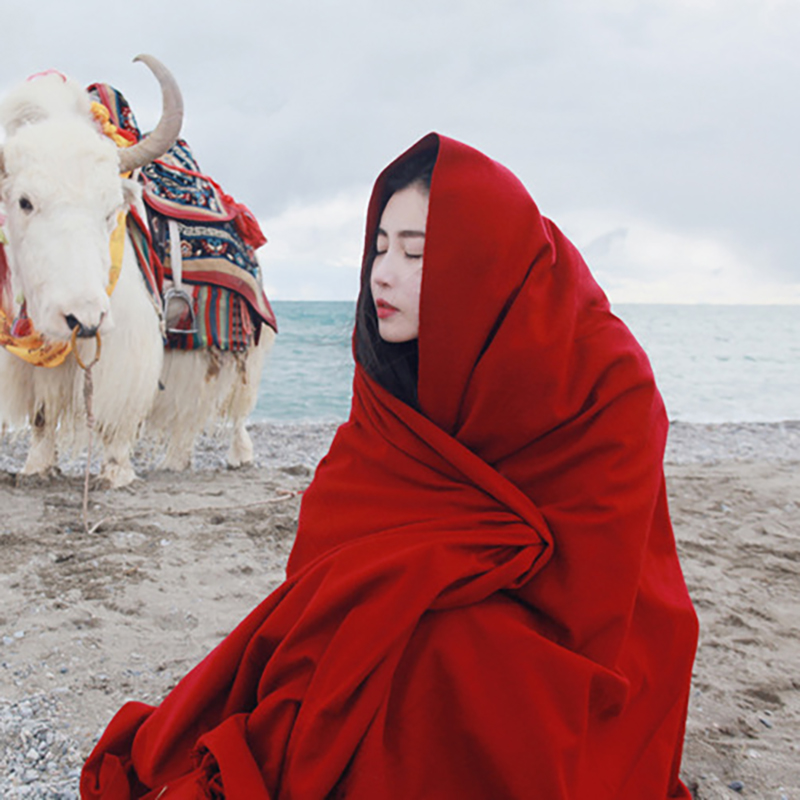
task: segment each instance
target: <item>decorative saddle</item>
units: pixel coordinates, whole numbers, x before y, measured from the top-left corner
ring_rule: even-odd
[[[202,172],[185,140],[179,138],[167,154],[144,167],[137,178],[142,185],[153,254],[159,262],[153,271],[158,275],[167,324],[165,345],[172,349],[195,349],[213,346],[222,350],[242,351],[259,339],[262,323],[277,331],[276,319],[263,288],[260,267],[254,251],[267,242],[255,218],[248,208],[225,193],[218,183]],[[91,98],[108,108],[110,120],[122,133],[138,141],[141,133],[129,104],[120,92],[107,84],[95,83],[87,88]]]

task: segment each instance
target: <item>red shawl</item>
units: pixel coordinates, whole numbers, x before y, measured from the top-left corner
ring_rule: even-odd
[[[86,764],[80,784],[83,798],[219,797],[241,800],[309,800],[343,797],[353,800],[542,798],[659,800],[690,797],[677,776],[697,626],[677,560],[661,470],[668,421],[646,357],[624,325],[615,317],[576,249],[539,211],[519,181],[504,168],[465,145],[431,134],[410,150],[439,146],[432,184],[424,261],[419,344],[419,413],[382,389],[357,365],[351,419],[340,428],[304,499],[286,580],[155,708],[130,702],[116,715]],[[381,175],[370,203],[366,239],[370,249],[380,213]]]

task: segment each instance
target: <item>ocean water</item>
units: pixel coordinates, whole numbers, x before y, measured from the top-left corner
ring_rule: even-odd
[[[252,420],[280,421],[287,422],[345,420],[349,413],[354,368],[351,345],[355,308],[355,302],[291,301],[273,301],[272,306],[277,319],[279,332],[264,368],[256,408],[251,416]]]
[[[671,420],[700,423],[800,421],[800,306],[624,305],[612,309],[629,327],[648,353]],[[277,301],[273,303],[280,331],[264,372],[253,420],[294,422],[345,420],[349,411],[353,372],[351,342],[354,302],[303,302]]]

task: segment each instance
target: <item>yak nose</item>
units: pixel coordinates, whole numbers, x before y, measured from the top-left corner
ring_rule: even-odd
[[[96,336],[98,330],[104,318],[105,314],[102,312],[98,324],[91,326],[86,326],[76,317],[72,314],[67,315],[65,318],[68,326],[73,332],[77,327],[77,336],[80,338],[90,338]]]

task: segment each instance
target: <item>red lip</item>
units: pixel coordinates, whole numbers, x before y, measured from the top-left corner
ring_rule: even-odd
[[[387,318],[397,312],[398,309],[382,299],[378,299],[375,304],[378,318],[383,319]]]

